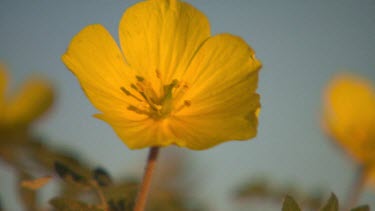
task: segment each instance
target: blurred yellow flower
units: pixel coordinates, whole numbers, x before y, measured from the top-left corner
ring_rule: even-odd
[[[0,64],[0,130],[3,131],[9,130],[17,128],[23,128],[29,126],[30,123],[39,117],[48,110],[51,106],[53,102],[54,96],[53,90],[49,83],[45,81],[37,79],[31,79],[24,83],[18,92],[13,95],[9,96],[7,94],[8,74],[4,66]]]
[[[262,64],[255,58],[254,51],[239,37],[228,34],[210,35],[209,23],[205,15],[189,4],[175,0],[148,0],[136,4],[125,11],[119,25],[119,35],[121,50],[109,33],[102,25],[97,24],[87,26],[74,37],[62,59],[66,66],[75,74],[88,98],[101,113],[94,115],[111,125],[117,134],[129,148],[136,149],[154,146],[165,146],[173,144],[197,150],[209,148],[222,142],[232,140],[246,140],[255,136],[257,129],[257,114],[260,107],[259,96],[256,92],[259,70]]]
[[[335,77],[325,91],[324,124],[327,132],[349,155],[355,159],[358,164],[368,167],[375,165],[375,91],[368,80],[353,75],[343,74]]]

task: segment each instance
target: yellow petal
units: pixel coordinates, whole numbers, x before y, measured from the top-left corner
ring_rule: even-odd
[[[253,110],[246,115],[248,116],[236,114],[232,117],[233,112],[228,112],[206,115],[208,114],[202,114],[202,116],[192,116],[176,117],[170,120],[170,129],[175,136],[176,143],[174,144],[196,150],[201,150],[206,149],[227,141],[236,140],[247,140],[256,136],[257,131],[258,121],[255,107],[259,108],[259,96],[254,94],[252,100],[254,105],[247,110]]]
[[[335,78],[332,81],[325,91],[325,101],[324,120],[327,128],[327,132],[350,154],[359,162],[363,164],[375,161],[375,91],[371,85],[367,80],[351,75],[340,75]]]
[[[83,89],[90,100],[97,109],[105,113],[118,113],[129,112],[128,118],[138,118],[134,112],[130,112],[126,109],[131,103],[132,99],[121,91],[121,87],[129,87],[130,82],[129,78],[134,77],[132,72],[126,63],[116,43],[106,29],[102,26],[98,24],[88,26],[78,33],[72,40],[66,52],[62,57],[63,62],[75,75],[78,79]]]
[[[208,38],[210,34],[209,23],[205,15],[187,3],[176,0],[149,0],[137,4],[126,10],[121,20],[119,28],[119,35],[123,52],[130,66],[139,72],[140,75],[146,78],[153,83],[158,82],[156,71],[160,74],[163,84],[169,84],[173,79],[177,79],[186,69],[192,57],[204,40]],[[154,83],[152,87],[157,87]]]
[[[261,66],[260,62],[255,58],[253,50],[241,38],[227,34],[222,34],[213,37],[206,41],[194,57],[182,80],[188,84],[188,89],[180,101],[189,101],[189,105],[177,112],[171,124],[172,130],[179,140],[185,140],[183,144],[192,149],[205,149],[225,141],[234,140],[245,140],[254,137],[257,130],[257,116],[260,106],[259,99],[259,95],[255,93],[257,87],[258,73]]]
[[[51,85],[45,81],[37,79],[31,79],[26,82],[16,94],[9,99],[6,106],[6,111],[4,121],[8,126],[25,126],[27,125],[47,111],[51,106],[53,102],[54,98],[54,93]]]
[[[202,106],[208,106],[211,102],[205,103],[208,101],[214,100],[223,105],[231,104],[231,100],[238,100],[247,96],[252,96],[257,88],[258,74],[261,64],[259,60],[255,58],[255,53],[247,43],[240,37],[228,34],[219,34],[207,40],[196,54],[181,81],[186,81],[189,88],[184,97],[194,103],[202,103]]]
[[[167,119],[157,121],[151,118],[145,118],[141,120],[137,121],[132,121],[123,116],[103,114],[98,114],[94,116],[106,122],[111,125],[111,126],[122,141],[131,149],[139,149],[147,147],[158,146],[167,146],[175,142],[175,138],[169,129],[169,124]]]

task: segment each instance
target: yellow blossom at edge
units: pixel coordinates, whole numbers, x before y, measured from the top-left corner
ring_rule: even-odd
[[[370,82],[357,76],[347,74],[343,74],[335,77],[325,91],[324,118],[325,129],[334,140],[361,165],[369,166],[370,165],[375,165],[375,91]]]
[[[32,78],[25,82],[22,86],[18,91],[8,96],[6,91],[9,79],[9,77],[4,65],[0,64],[0,129],[11,129],[17,127],[24,127],[28,126],[31,122],[38,118],[50,108],[53,102],[54,96],[53,90],[50,84],[43,80]]]
[[[255,53],[242,38],[228,34],[219,34],[211,37],[209,23],[205,15],[189,4],[175,0],[148,0],[136,4],[126,10],[121,19],[119,29],[120,49],[110,34],[102,25],[96,24],[87,26],[74,37],[62,59],[65,64],[75,75],[88,98],[100,112],[96,117],[110,124],[117,134],[129,148],[134,149],[155,146],[167,146],[172,144],[197,150],[206,149],[228,140],[247,140],[255,136],[257,131],[257,115],[260,107],[259,96],[256,92],[259,70],[262,64],[255,57]]]

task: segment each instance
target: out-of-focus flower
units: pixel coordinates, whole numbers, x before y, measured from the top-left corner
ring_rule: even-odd
[[[262,63],[255,58],[254,51],[239,37],[228,34],[210,35],[209,23],[205,15],[189,4],[175,0],[151,0],[138,3],[126,10],[120,22],[119,33],[121,51],[109,33],[102,25],[89,25],[74,37],[62,59],[66,66],[74,73],[91,102],[102,113],[94,115],[111,125],[117,134],[129,148],[136,149],[153,146],[165,146],[173,144],[192,149],[205,149],[229,140],[246,140],[255,136],[257,127],[257,112],[260,108],[259,95],[255,93],[257,87],[258,73]]]
[[[0,130],[3,131],[12,130],[18,128],[24,128],[29,126],[31,122],[35,120],[48,110],[51,106],[53,102],[54,96],[53,90],[50,84],[45,81],[36,78],[30,79],[24,83],[20,89],[15,93],[7,93],[7,86],[9,81],[9,77],[8,73],[5,68],[4,65],[0,65]]]
[[[357,76],[347,74],[343,74],[334,78],[325,91],[324,108],[324,125],[327,132],[357,163],[369,169],[375,166],[375,91],[370,82]]]

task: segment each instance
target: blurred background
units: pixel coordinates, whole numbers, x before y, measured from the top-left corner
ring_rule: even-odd
[[[265,178],[276,186],[290,185],[305,192],[323,191],[327,198],[332,191],[336,193],[341,202],[345,200],[355,175],[356,165],[324,135],[320,125],[323,89],[334,74],[345,71],[365,77],[375,83],[375,0],[302,1],[294,0],[282,1],[214,0],[190,0],[189,2],[209,17],[212,33],[229,32],[243,37],[255,50],[259,59],[263,62],[258,91],[261,95],[262,110],[260,114],[258,136],[250,141],[226,143],[205,151],[195,151],[174,147],[163,148],[159,165],[170,162],[174,156],[181,156],[186,166],[185,172],[187,179],[183,181],[190,186],[191,194],[216,211],[260,209],[269,205],[256,205],[251,201],[235,201],[234,196],[240,186],[257,178]],[[76,79],[62,63],[60,57],[65,51],[72,37],[88,24],[101,23],[118,39],[118,24],[124,10],[138,1],[120,0],[70,0],[58,1],[36,0],[32,1],[12,0],[0,0],[0,60],[6,63],[11,74],[11,87],[16,87],[32,74],[51,80],[57,93],[57,100],[51,112],[37,123],[35,130],[48,141],[48,145],[70,150],[95,166],[103,166],[112,174],[115,180],[125,175],[141,178],[148,150],[131,151],[119,140],[108,125],[92,117],[97,112],[84,95]],[[15,182],[10,168],[0,166],[0,194],[5,210],[18,210],[18,202],[13,190]],[[375,187],[366,187],[359,204],[367,203],[375,209]],[[281,210],[281,202],[270,210]]]

